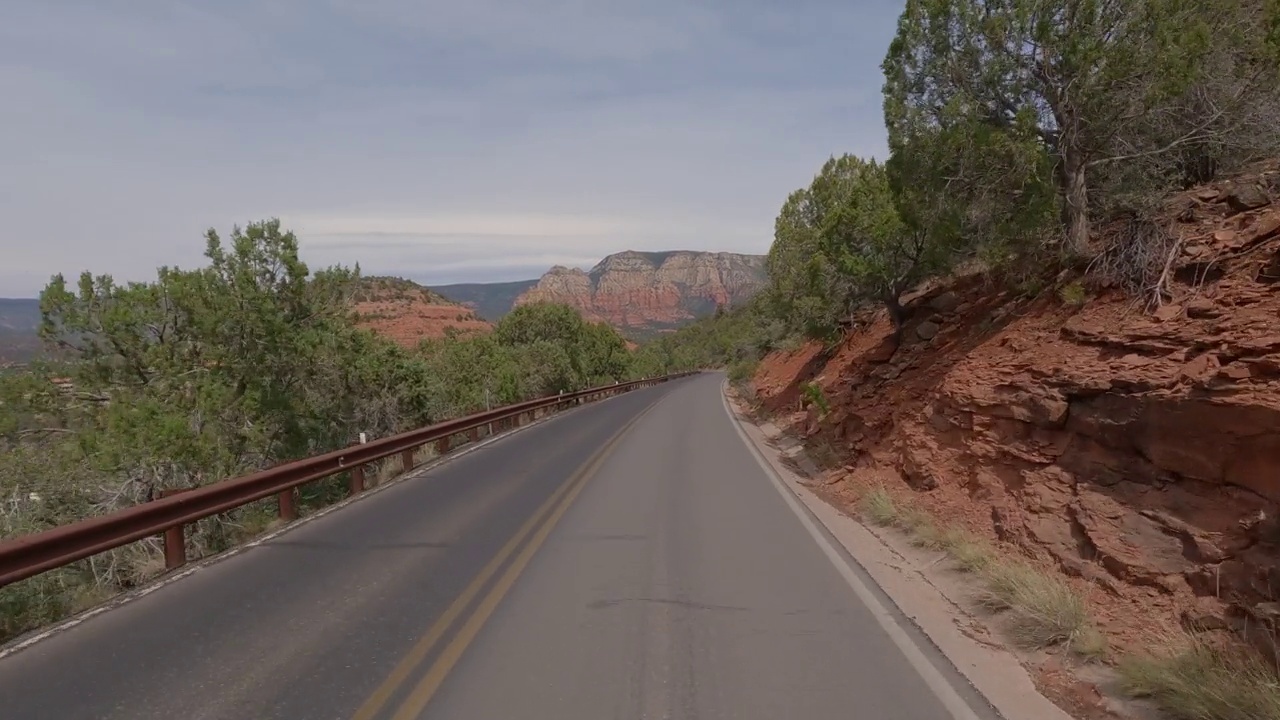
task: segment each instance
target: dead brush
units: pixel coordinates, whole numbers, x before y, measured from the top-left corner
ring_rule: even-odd
[[[415,451],[414,456],[415,466],[424,464],[438,457],[434,444],[427,444],[420,447]]]
[[[401,460],[398,456],[387,458],[377,462],[370,476],[373,481],[372,486],[380,486],[394,479],[402,473]]]
[[[841,456],[832,443],[825,438],[814,438],[806,444],[805,451],[811,461],[821,470],[829,470],[840,466],[842,462]]]
[[[1085,272],[1106,284],[1118,287],[1130,295],[1141,299],[1147,307],[1158,307],[1171,297],[1168,286],[1172,276],[1173,266],[1181,247],[1181,241],[1169,226],[1160,222],[1152,211],[1133,210],[1115,224],[1111,239],[1104,249],[1089,264]]]

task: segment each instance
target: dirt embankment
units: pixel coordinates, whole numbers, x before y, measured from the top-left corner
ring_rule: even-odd
[[[1114,644],[1123,647],[1181,623],[1193,629],[1235,627],[1267,646],[1280,613],[1280,248],[1280,204],[1270,203],[1280,187],[1280,173],[1273,167],[1236,183],[1190,191],[1174,199],[1169,221],[1178,240],[1170,267],[1172,299],[1152,313],[1118,292],[1081,293],[1078,285],[1025,300],[974,277],[958,279],[914,297],[901,345],[895,346],[887,317],[878,312],[827,356],[815,345],[766,358],[754,379],[767,408],[789,414],[799,430],[833,447],[847,464],[829,474],[829,490],[848,498],[869,483],[887,482],[947,519],[1012,544],[1076,580]],[[820,386],[831,411],[821,417],[815,405],[799,411],[809,381]]]

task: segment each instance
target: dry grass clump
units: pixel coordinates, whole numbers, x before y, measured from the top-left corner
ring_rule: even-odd
[[[1085,599],[1061,578],[1040,570],[1025,562],[999,560],[988,564],[982,572],[985,588],[981,599],[984,605],[994,610],[1008,611],[1009,629],[1016,643],[1021,647],[1037,649],[1063,644],[1074,647],[1078,641],[1081,646],[1092,650],[1096,648],[1099,636],[1091,620]]]
[[[943,546],[956,562],[960,569],[966,572],[978,572],[989,566],[995,558],[995,551],[990,545],[962,529],[955,527],[949,527],[942,532],[941,539]]]
[[[895,502],[891,495],[882,488],[877,488],[865,494],[860,500],[860,508],[870,521],[879,526],[890,526],[897,523],[899,516],[899,511]]]
[[[1181,720],[1273,720],[1280,717],[1280,675],[1258,655],[1245,648],[1220,644],[1202,636],[1182,634],[1163,638],[1147,653],[1127,656],[1119,661],[1117,668],[1127,691],[1136,696],[1153,698],[1168,714]]]
[[[884,527],[895,527],[904,531],[913,545],[927,549],[945,551],[962,571],[979,574],[983,582],[982,603],[990,609],[1004,613],[1015,643],[1020,647],[1034,649],[1065,645],[1078,654],[1093,658],[1100,657],[1106,653],[1106,641],[1093,622],[1084,598],[1062,578],[1039,569],[1024,561],[1002,559],[990,545],[956,526],[939,526],[934,517],[921,508],[901,505],[885,488],[880,487],[863,494],[859,504],[860,510],[871,523]]]

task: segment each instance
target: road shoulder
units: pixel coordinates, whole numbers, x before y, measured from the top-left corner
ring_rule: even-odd
[[[1070,715],[1039,693],[1029,673],[1016,656],[999,645],[952,597],[961,590],[957,582],[947,593],[930,571],[935,562],[927,553],[904,551],[826,501],[810,487],[809,477],[819,477],[818,470],[795,441],[784,436],[771,422],[756,423],[747,417],[730,396],[726,395],[726,409],[765,465],[765,470],[775,476],[783,485],[863,569],[897,607],[988,703],[1006,720],[1072,720]]]

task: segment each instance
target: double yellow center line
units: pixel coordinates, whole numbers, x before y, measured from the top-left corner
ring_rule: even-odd
[[[519,548],[519,553],[480,601],[466,621],[411,688],[392,716],[392,720],[413,720],[418,718],[456,663],[581,491],[632,426],[653,408],[655,401],[619,430],[555,491],[516,532],[401,660],[386,679],[356,711],[352,720],[374,720],[398,691],[402,689],[451,627],[456,623],[494,576]]]

